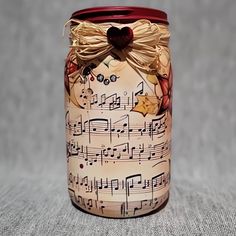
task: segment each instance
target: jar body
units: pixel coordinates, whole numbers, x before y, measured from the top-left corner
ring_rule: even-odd
[[[172,73],[170,63],[167,59],[168,74],[163,76],[136,68],[128,62],[120,50],[111,50],[107,53],[87,61],[78,60],[78,55],[76,50],[72,47],[66,60],[65,75],[65,102],[68,179],[68,187],[71,200],[76,206],[85,211],[96,215],[115,218],[123,218],[134,217],[147,214],[158,209],[168,200],[169,195],[171,148],[172,108],[171,110]]]

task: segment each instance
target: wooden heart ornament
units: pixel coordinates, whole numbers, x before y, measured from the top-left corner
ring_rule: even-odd
[[[116,27],[112,26],[114,27],[109,28],[107,32],[107,34],[108,42],[113,45],[116,49],[121,50],[127,47],[133,40],[134,35],[133,34],[133,30],[129,27],[124,27],[120,29]]]

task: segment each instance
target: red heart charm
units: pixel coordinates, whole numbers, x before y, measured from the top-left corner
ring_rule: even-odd
[[[112,27],[108,29],[107,34],[108,42],[114,46],[117,49],[121,50],[125,48],[130,44],[133,39],[134,35],[133,36],[133,31],[132,29],[128,27],[123,27],[125,28],[120,29],[116,27]]]

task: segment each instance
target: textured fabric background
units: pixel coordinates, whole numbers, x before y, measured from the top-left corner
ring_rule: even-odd
[[[235,91],[236,87],[236,0],[200,0],[130,1],[49,0],[45,1],[35,0],[0,0],[0,170],[0,235],[118,235],[236,235],[236,95]],[[172,34],[171,43],[174,67],[174,124],[171,198],[166,208],[156,214],[142,218],[123,220],[116,220],[101,218],[83,213],[72,207],[67,192],[64,130],[63,89],[63,66],[68,44],[67,38],[62,37],[63,24],[74,10],[98,5],[134,5],[158,8],[168,11]]]

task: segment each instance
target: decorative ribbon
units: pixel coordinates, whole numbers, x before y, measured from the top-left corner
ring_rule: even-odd
[[[170,35],[167,25],[153,23],[148,20],[142,19],[130,24],[106,23],[97,24],[86,21],[81,21],[76,19],[72,19],[67,23],[72,23],[70,29],[71,49],[75,50],[76,53],[79,60],[87,62],[92,60],[98,57],[106,55],[113,51],[128,62],[132,67],[141,69],[149,73],[157,73],[164,77],[168,76],[170,68],[170,54],[168,46]],[[132,29],[133,33],[133,40],[124,48],[119,50],[110,43],[107,37],[107,32],[112,26],[120,29],[124,27],[128,27]]]

